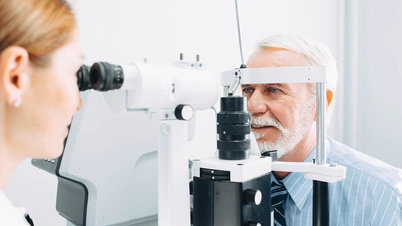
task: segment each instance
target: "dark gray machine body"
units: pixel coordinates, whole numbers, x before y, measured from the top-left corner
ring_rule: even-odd
[[[76,113],[71,124],[69,134],[65,141],[65,148],[62,156],[56,159],[33,159],[31,164],[58,177],[58,184],[56,210],[69,221],[66,225],[116,225],[157,226],[158,197],[157,186],[157,139],[154,133],[156,129],[155,116],[144,111],[132,112],[117,112],[106,103],[105,99],[111,94],[114,98],[125,93],[117,90],[112,94],[90,91],[81,92],[83,103],[82,109]],[[115,99],[124,99],[124,96]]]

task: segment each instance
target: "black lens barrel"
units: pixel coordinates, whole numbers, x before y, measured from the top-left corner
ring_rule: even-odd
[[[105,62],[98,62],[93,64],[90,70],[90,83],[91,87],[95,90],[101,91],[105,91],[117,89],[121,88],[123,84],[124,80],[124,73],[123,69],[120,65],[116,65]]]
[[[77,78],[77,83],[79,90],[80,91],[84,91],[92,88],[90,85],[90,78],[89,74],[90,70],[90,66],[84,65],[82,65],[76,74]]]
[[[249,135],[251,130],[250,127],[250,116],[246,109],[246,98],[238,96],[230,96],[228,97],[221,97],[220,102],[221,107],[221,111],[217,115],[217,134],[218,132],[217,148],[219,151],[219,158],[227,160],[237,160],[248,159],[250,152],[250,142]]]

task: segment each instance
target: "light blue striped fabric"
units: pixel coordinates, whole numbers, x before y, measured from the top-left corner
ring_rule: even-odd
[[[330,225],[334,226],[341,225],[353,226],[362,225],[373,225],[377,226],[390,225],[402,225],[402,170],[391,166],[372,157],[366,155],[354,150],[349,147],[328,137],[326,143],[327,159],[327,163],[333,162],[346,167],[347,172],[346,179],[340,182],[329,184],[330,196]],[[312,181],[304,178],[303,173],[292,173],[282,180],[282,181],[289,193],[288,198],[284,201],[285,209],[285,217],[287,225],[298,226],[303,226],[312,225]],[[314,148],[313,150],[304,162],[311,162],[316,152]]]

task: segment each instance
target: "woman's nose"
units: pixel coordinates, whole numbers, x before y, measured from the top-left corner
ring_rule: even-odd
[[[78,94],[78,100],[79,98],[78,102],[77,111],[81,109],[82,105],[82,99],[80,94]]]

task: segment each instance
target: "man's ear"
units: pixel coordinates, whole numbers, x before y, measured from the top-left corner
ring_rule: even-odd
[[[29,56],[28,52],[24,48],[16,46],[12,46],[6,48],[0,55],[0,92],[4,95],[5,99],[8,104],[13,105],[17,101],[21,101],[22,94],[29,85],[30,79],[30,63]]]
[[[326,93],[327,102],[326,107],[326,111],[328,111],[328,109],[332,102],[333,98],[333,94],[332,90],[327,90]]]
[[[333,94],[332,90],[327,90],[326,93],[326,100],[327,98],[326,105],[326,111],[328,111],[328,109],[332,102],[333,98]],[[317,116],[315,111],[314,116],[314,121],[316,121],[316,118]]]

